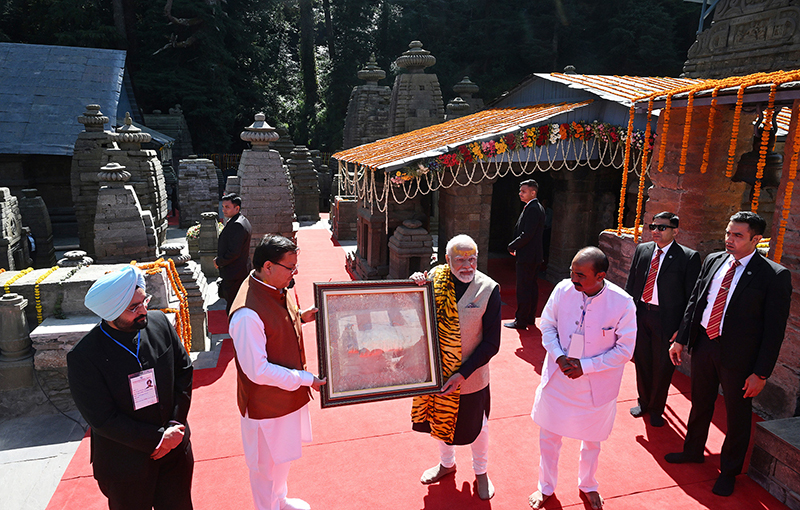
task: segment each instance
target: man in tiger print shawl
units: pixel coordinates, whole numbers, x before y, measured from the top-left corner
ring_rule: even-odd
[[[435,267],[430,273],[415,273],[410,278],[421,285],[429,278],[433,279],[443,376],[446,381],[440,394],[415,397],[412,406],[412,430],[431,434],[437,440],[440,456],[440,464],[423,472],[421,484],[431,484],[456,471],[455,460],[455,445],[471,445],[475,476],[475,491],[482,500],[489,500],[494,494],[494,488],[487,474],[488,452],[488,419],[490,408],[489,373],[488,361],[500,350],[501,303],[499,285],[489,277],[477,270],[477,245],[469,236],[461,234],[451,239],[446,248],[446,264]]]

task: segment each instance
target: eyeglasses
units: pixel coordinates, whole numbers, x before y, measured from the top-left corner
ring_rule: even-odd
[[[143,301],[135,305],[133,305],[127,308],[127,311],[132,313],[136,313],[139,309],[143,307],[146,312],[147,308],[147,307],[153,296],[151,295],[147,295]]]
[[[289,267],[284,265],[277,262],[272,263],[280,266],[288,270],[293,274],[297,274],[298,272],[298,266],[296,263],[294,267]]]
[[[650,224],[648,226],[649,230],[653,231],[657,230],[661,232],[663,232],[668,228],[672,229],[676,228],[678,228],[670,225]]]

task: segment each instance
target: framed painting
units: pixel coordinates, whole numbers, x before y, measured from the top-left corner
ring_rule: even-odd
[[[384,280],[378,281],[314,283],[315,301],[319,311],[317,318],[317,340],[320,377],[327,377],[327,384],[321,387],[321,408],[427,394],[440,391],[443,384],[440,366],[440,356],[432,282],[421,286],[407,280]]]

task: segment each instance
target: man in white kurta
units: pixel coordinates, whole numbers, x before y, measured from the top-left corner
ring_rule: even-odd
[[[257,296],[277,296],[284,304],[285,318],[276,313],[271,320],[296,322],[313,320],[316,308],[300,313],[290,297],[286,297],[286,288],[297,270],[297,247],[289,240],[278,235],[265,238],[255,252],[253,258],[255,269],[243,285],[235,301],[229,324],[229,332],[234,343],[237,368],[252,387],[271,387],[287,392],[297,392],[304,386],[318,390],[324,382],[306,370],[286,367],[270,361],[267,353],[270,340],[266,332],[271,330],[270,325],[264,323],[263,316],[243,304],[248,292]],[[308,404],[301,401],[302,407],[277,417],[256,419],[249,415],[257,401],[247,405],[240,421],[245,458],[249,471],[254,502],[256,510],[277,510],[310,509],[309,505],[301,499],[287,497],[287,479],[291,461],[301,457],[301,443],[312,441],[312,436]],[[291,332],[296,330],[290,323],[287,329]],[[239,387],[240,408],[242,387]],[[302,334],[298,338],[302,348]],[[271,414],[281,414],[279,409]],[[254,392],[250,398],[258,398]]]
[[[539,509],[556,490],[558,461],[562,437],[581,440],[578,483],[579,490],[595,510],[603,507],[603,501],[599,494],[596,476],[601,442],[608,438],[614,422],[616,405],[625,363],[631,359],[635,347],[636,327],[636,311],[632,298],[618,286],[605,280],[608,263],[606,255],[596,247],[588,247],[579,251],[572,262],[570,279],[565,279],[555,287],[544,309],[541,322],[542,342],[547,352],[540,384],[536,392],[531,418],[540,426],[540,471],[537,491],[529,497],[530,507]]]

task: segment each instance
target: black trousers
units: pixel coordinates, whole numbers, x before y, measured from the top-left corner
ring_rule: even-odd
[[[192,510],[191,490],[194,460],[190,441],[186,441],[185,445],[180,445],[161,459],[148,463],[148,469],[140,473],[134,473],[124,479],[118,480],[98,480],[99,488],[108,499],[109,510]]]
[[[516,290],[517,308],[515,316],[515,321],[519,324],[525,325],[534,324],[538,308],[538,296],[539,296],[537,275],[540,263],[522,263],[517,260],[516,267]]]
[[[669,338],[663,336],[661,324],[661,314],[657,309],[649,311],[641,301],[637,306],[637,335],[634,356],[639,405],[643,410],[647,410],[653,415],[660,416],[663,412],[665,407],[673,373],[675,368],[669,357]]]
[[[218,293],[219,297],[226,300],[226,316],[229,315],[232,304],[237,294],[239,289],[244,281],[244,279],[230,280],[232,279],[223,279],[219,282]]]
[[[746,379],[750,374],[726,369],[720,362],[720,343],[710,339],[702,328],[692,353],[691,366],[691,390],[692,406],[687,426],[687,434],[684,445],[684,452],[692,456],[701,456],[704,450],[720,383],[724,394],[724,400],[727,413],[727,431],[720,455],[720,470],[722,475],[734,476],[741,473],[750,439],[752,416],[752,398],[744,398],[743,387]]]

